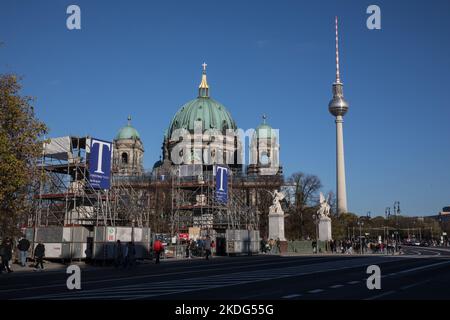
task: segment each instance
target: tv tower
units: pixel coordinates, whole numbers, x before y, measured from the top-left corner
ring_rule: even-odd
[[[336,79],[332,86],[333,97],[328,106],[330,113],[337,119],[335,120],[336,126],[336,181],[337,187],[336,191],[337,195],[337,210],[338,214],[345,213],[347,212],[347,201],[346,190],[345,169],[344,152],[343,135],[343,116],[347,113],[349,106],[343,95],[343,84],[340,79],[339,58],[339,54],[338,23],[338,19],[336,16],[335,21],[336,47]]]

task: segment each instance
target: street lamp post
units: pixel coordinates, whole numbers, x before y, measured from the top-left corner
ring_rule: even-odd
[[[359,220],[357,223],[359,227],[359,234],[360,250],[360,254],[364,253],[363,252],[362,241],[362,227],[364,223],[364,222]]]
[[[319,229],[320,215],[317,213],[313,215],[315,226],[316,224],[316,249],[315,247],[316,253],[315,251],[316,255],[319,251]]]
[[[394,204],[394,212],[396,219],[396,227],[397,231],[396,244],[396,250],[398,250],[399,242],[400,241],[399,226],[398,216],[400,215],[400,203],[399,201],[395,201]]]

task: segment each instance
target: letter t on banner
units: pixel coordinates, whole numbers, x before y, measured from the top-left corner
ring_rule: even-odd
[[[92,187],[96,189],[109,189],[110,187],[111,161],[112,143],[110,142],[92,138],[91,141],[89,161],[89,181]]]
[[[228,168],[220,166],[216,166],[216,201],[220,203],[227,203],[228,199]]]

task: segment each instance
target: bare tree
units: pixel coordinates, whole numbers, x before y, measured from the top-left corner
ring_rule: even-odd
[[[290,206],[290,212],[288,232],[296,238],[303,238],[306,234],[310,234],[314,229],[312,219],[312,215],[317,204],[318,194],[319,190],[322,188],[322,184],[319,178],[315,175],[311,175],[300,172],[296,172],[288,179],[288,183],[290,186],[288,195]]]

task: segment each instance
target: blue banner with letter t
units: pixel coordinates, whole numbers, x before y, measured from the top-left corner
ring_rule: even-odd
[[[215,177],[216,181],[216,201],[220,203],[227,203],[228,199],[228,168],[220,166],[216,166],[216,173]]]
[[[89,181],[92,187],[96,189],[110,189],[111,162],[112,144],[113,143],[93,138],[91,140],[89,162]]]

